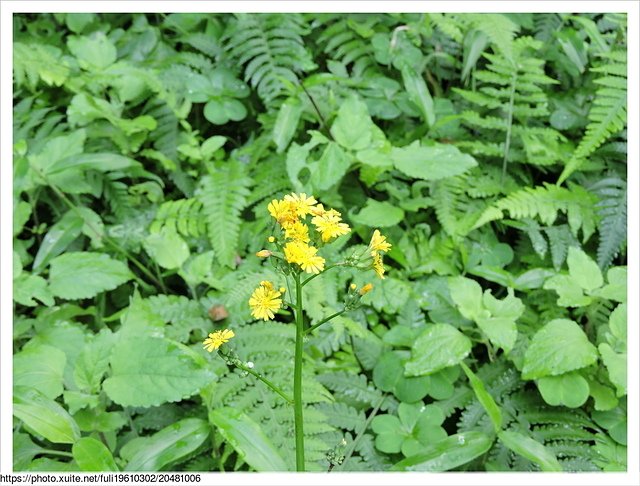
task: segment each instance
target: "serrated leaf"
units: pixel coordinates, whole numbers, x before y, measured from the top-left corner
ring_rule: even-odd
[[[405,375],[410,376],[418,376],[431,374],[444,368],[456,365],[470,353],[472,341],[454,327],[448,324],[433,324],[426,329],[416,340],[412,348],[412,358],[405,364]]]
[[[165,402],[175,402],[193,395],[213,379],[213,375],[204,359],[185,346],[163,338],[152,337],[132,336],[118,343],[114,347],[111,358],[112,375],[103,382],[103,389],[113,401],[123,406],[139,406],[146,407],[159,405]]]
[[[343,147],[350,150],[363,150],[369,146],[372,138],[371,121],[366,104],[357,97],[353,96],[345,101],[340,107],[338,114],[331,128],[331,133],[334,139]]]
[[[94,69],[101,70],[109,66],[115,62],[117,58],[117,52],[116,48],[106,36],[103,32],[98,32],[90,37],[84,36],[69,36],[67,43],[69,49],[79,61],[80,65],[86,69]]]
[[[38,390],[48,398],[53,399],[57,398],[63,391],[63,374],[66,362],[66,357],[65,353],[55,347],[42,344],[36,344],[24,349],[13,356],[13,380],[14,386],[19,386],[30,387]]]
[[[193,452],[204,443],[209,436],[210,428],[206,421],[198,418],[186,418],[172,424],[151,436],[135,438],[122,447],[120,454],[122,458],[128,461],[124,469],[128,471],[160,471],[166,466],[177,461]]]
[[[66,299],[81,299],[93,297],[106,290],[112,290],[131,279],[132,275],[126,264],[101,253],[87,252],[72,252],[58,256],[51,261],[50,274],[50,289],[53,295]]]
[[[585,252],[575,247],[570,247],[568,251],[567,262],[569,269],[569,273],[571,277],[579,286],[587,291],[591,291],[603,285],[603,276],[596,262],[589,257]]]
[[[448,284],[451,297],[458,308],[459,312],[467,319],[474,320],[481,315],[483,309],[482,302],[482,287],[474,280],[460,276],[448,278]]]
[[[429,146],[421,146],[417,141],[405,147],[400,148],[394,147],[391,152],[391,157],[396,168],[410,177],[425,180],[438,180],[459,175],[478,165],[476,160],[471,155],[463,153],[456,147],[452,145],[436,143]]]
[[[591,365],[596,362],[598,357],[596,349],[591,343],[582,329],[573,321],[566,319],[554,319],[547,324],[535,334],[525,354],[522,372],[523,379],[534,379],[546,376],[555,376]]]

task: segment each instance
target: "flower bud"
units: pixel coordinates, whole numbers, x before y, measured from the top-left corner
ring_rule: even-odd
[[[280,287],[279,290],[280,293],[283,294],[286,292],[286,288],[282,287]]]
[[[350,289],[352,290],[356,290],[357,287],[355,283],[353,283],[350,285]]]
[[[373,289],[373,285],[370,283],[368,283],[362,287],[359,292],[362,297]]]
[[[275,241],[275,237],[273,236],[269,236],[268,238],[268,242],[270,243],[274,243]]]
[[[264,249],[257,252],[256,255],[257,256],[261,258],[266,258],[272,255],[272,252],[268,250]]]

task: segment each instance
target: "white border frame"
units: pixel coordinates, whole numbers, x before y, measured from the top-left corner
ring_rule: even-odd
[[[592,484],[640,485],[638,420],[639,362],[639,256],[639,236],[638,232],[640,181],[638,136],[640,132],[638,91],[640,84],[638,68],[640,4],[633,0],[617,1],[487,1],[333,1],[196,1],[185,2],[169,1],[4,1],[0,5],[0,42],[2,46],[0,62],[0,220],[2,227],[0,234],[0,432],[0,470],[4,475],[12,472],[12,282],[12,242],[12,79],[12,14],[34,12],[286,12],[537,12],[626,12],[628,16],[628,121],[628,183],[630,187],[628,203],[628,266],[629,270],[628,293],[628,370],[628,473],[533,474],[529,473],[458,473],[436,474],[405,473],[331,473],[330,479],[325,473],[305,473],[304,478],[294,473],[259,473],[205,474],[201,484],[297,484],[303,481],[306,485],[343,484],[472,484],[511,485],[560,484],[585,486]]]

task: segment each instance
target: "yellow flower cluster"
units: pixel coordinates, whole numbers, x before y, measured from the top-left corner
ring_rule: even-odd
[[[322,242],[326,243],[339,236],[345,235],[350,232],[349,226],[341,220],[341,214],[333,209],[325,210],[322,204],[318,203],[315,198],[304,193],[298,194],[293,193],[285,196],[282,200],[274,200],[269,203],[268,208],[269,213],[283,229],[285,241],[283,248],[285,260],[290,263],[299,265],[302,270],[308,273],[317,274],[324,270],[325,259],[317,254],[318,249],[310,244],[311,240],[309,229],[306,219],[307,215],[312,215],[311,222],[320,236]]]
[[[274,312],[281,308],[282,302],[281,296],[286,289],[282,288],[276,290],[271,282],[267,281],[261,281],[259,287],[254,291],[249,300],[249,304],[252,316],[258,319],[262,319],[266,321],[275,317]]]
[[[367,249],[372,258],[372,267],[376,274],[382,279],[384,279],[384,273],[383,258],[380,252],[386,252],[391,248],[391,244],[386,241],[386,237],[384,236],[376,229],[373,234]]]
[[[208,338],[205,339],[203,343],[203,348],[210,352],[211,352],[215,349],[219,349],[221,345],[227,342],[236,335],[232,330],[226,329],[217,331],[208,334]]]

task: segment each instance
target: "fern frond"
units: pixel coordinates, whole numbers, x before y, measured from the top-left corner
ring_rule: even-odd
[[[458,236],[465,235],[470,231],[473,224],[482,212],[483,206],[482,202],[468,197],[465,192],[468,187],[468,177],[463,175],[444,179],[434,183],[432,194],[436,215],[445,232],[453,237]]]
[[[627,99],[626,52],[620,51],[613,51],[602,56],[608,59],[610,63],[591,69],[592,72],[603,73],[602,77],[597,78],[594,82],[602,87],[596,91],[594,100],[589,113],[589,123],[586,128],[586,133],[573,153],[557,182],[562,183],[574,172],[579,169],[586,159],[592,153],[611,137],[625,128],[627,119]]]
[[[203,206],[203,213],[206,219],[209,238],[218,262],[231,268],[235,268],[238,245],[238,238],[241,221],[241,212],[245,207],[251,181],[245,174],[244,168],[239,162],[229,161],[209,175],[204,177],[195,195]]]
[[[222,39],[225,49],[232,60],[238,65],[244,67],[244,79],[257,89],[257,93],[268,107],[272,107],[275,99],[286,93],[283,80],[296,85],[298,81],[297,72],[308,72],[316,67],[304,44],[303,37],[309,30],[301,15],[293,13],[279,14],[275,13],[263,14],[242,13],[236,15],[237,19]]]
[[[167,201],[161,204],[149,229],[153,233],[161,231],[163,227],[168,227],[176,231],[184,236],[199,237],[207,234],[207,228],[203,216],[203,207],[201,202],[194,198]]]
[[[360,374],[356,375],[341,371],[324,373],[317,376],[318,381],[338,395],[351,402],[355,406],[360,408],[367,407],[372,407],[380,400],[382,393],[370,383],[364,375]]]
[[[205,337],[211,326],[211,322],[206,316],[204,309],[197,301],[191,300],[184,296],[172,295],[157,295],[147,298],[155,311],[168,325],[165,329],[165,335],[169,338],[185,343],[189,342],[191,332],[198,330],[197,339]]]
[[[40,81],[50,86],[62,86],[70,74],[70,69],[66,60],[62,59],[62,51],[54,46],[30,42],[31,43],[13,42],[13,73],[14,81],[18,87],[25,85],[31,90],[35,90]]]
[[[597,197],[578,185],[570,185],[569,189],[545,183],[543,186],[529,187],[511,193],[506,197],[495,202],[485,210],[476,222],[472,229],[478,228],[490,221],[498,220],[504,217],[503,211],[508,211],[513,219],[538,218],[544,225],[552,225],[556,220],[559,212],[565,213],[573,235],[577,236],[578,230],[582,230],[582,241],[586,242],[595,230],[597,218],[595,205],[597,201]]]
[[[624,246],[627,233],[627,182],[617,176],[612,176],[604,179],[593,185],[591,189],[597,194],[600,200],[596,205],[597,212],[600,218],[598,227],[599,231],[599,243],[597,251],[597,261],[600,268],[606,269]]]

